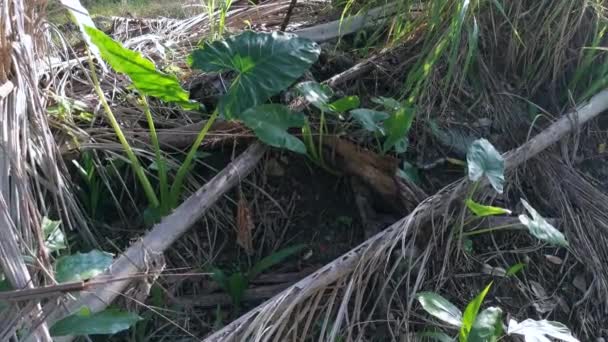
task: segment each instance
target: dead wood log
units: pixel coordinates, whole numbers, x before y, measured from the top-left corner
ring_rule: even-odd
[[[53,312],[47,320],[51,324],[84,306],[88,307],[94,312],[101,311],[119,295],[133,281],[130,277],[147,271],[149,267],[149,261],[156,255],[162,254],[168,247],[190,228],[193,223],[204,215],[207,210],[225,193],[250,173],[268,148],[260,143],[255,143],[201,188],[186,200],[168,216],[155,226],[142,238],[131,246],[113,262],[108,271],[90,280],[93,284],[98,281],[106,284],[95,287],[65,308]],[[111,279],[120,279],[115,282]]]
[[[239,318],[223,328],[209,336],[205,341],[209,342],[222,341],[238,341],[260,313],[270,310],[281,313],[290,311],[295,305],[345,276],[353,272],[362,259],[388,244],[392,244],[400,235],[402,226],[414,220],[418,222],[428,221],[433,215],[442,214],[442,210],[435,210],[437,205],[448,202],[454,195],[454,191],[461,191],[465,187],[459,186],[466,183],[466,178],[450,185],[423,202],[410,214],[325,266]],[[608,109],[608,88],[597,94],[584,105],[566,114],[523,145],[505,154],[505,168],[509,170],[519,166],[557,142],[572,130],[597,116]]]

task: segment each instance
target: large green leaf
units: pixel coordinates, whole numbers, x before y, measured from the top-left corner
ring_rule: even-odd
[[[300,244],[294,246],[288,247],[278,251],[262,259],[254,265],[248,273],[248,279],[254,279],[258,275],[273,266],[280,263],[287,258],[299,252],[304,249],[307,245]]]
[[[570,342],[579,342],[579,340],[572,336],[571,332],[563,323],[544,320],[538,321],[530,319],[527,319],[519,323],[511,318],[508,325],[507,334],[510,335],[515,334],[524,336],[526,342],[546,342],[550,341],[546,336],[563,341]]]
[[[136,314],[113,309],[109,309],[96,313],[91,314],[89,310],[86,309],[67,317],[57,322],[51,327],[50,332],[52,336],[83,335],[106,334],[114,334],[128,329],[143,318]]]
[[[468,208],[473,212],[475,216],[480,217],[487,217],[487,216],[511,214],[511,211],[507,209],[498,207],[490,206],[483,205],[476,202],[471,199],[467,199],[465,203]]]
[[[468,176],[471,181],[479,181],[484,175],[488,179],[493,188],[499,193],[503,193],[504,173],[504,160],[501,155],[487,139],[478,139],[471,144],[468,151],[467,156]]]
[[[175,76],[166,74],[157,70],[153,62],[145,58],[138,52],[126,48],[120,43],[114,40],[101,31],[92,27],[87,26],[85,29],[91,40],[98,48],[104,60],[108,63],[118,72],[128,75],[132,82],[135,88],[145,95],[156,97],[166,102],[172,102],[180,104],[182,107],[191,109],[198,108],[198,104],[189,100],[189,93],[182,88]]]
[[[315,43],[309,40],[292,34],[279,32],[263,33],[246,31],[238,35],[222,40],[204,43],[203,47],[193,52],[190,59],[193,67],[208,72],[235,71],[237,74],[227,94],[220,100],[219,107],[222,113],[228,118],[239,117],[241,113],[248,109],[264,103],[268,98],[287,88],[300,77],[317,59],[320,53],[320,47]]]
[[[520,200],[531,217],[524,214],[519,215],[519,219],[522,224],[527,227],[530,233],[537,238],[557,246],[567,247],[569,245],[563,234],[543,218],[528,202],[523,199]]]
[[[491,307],[482,311],[478,316],[469,334],[467,342],[496,342],[502,336],[502,310],[497,307]]]
[[[49,252],[54,252],[62,250],[67,248],[66,241],[64,234],[60,227],[61,221],[54,221],[45,216],[42,221],[41,225],[45,240],[45,246]]]
[[[389,118],[384,121],[384,126],[387,137],[383,144],[383,151],[386,152],[396,145],[401,147],[396,149],[398,153],[403,153],[407,145],[407,134],[411,127],[415,114],[413,108],[405,107],[398,108],[398,110],[391,114]]]
[[[382,121],[386,120],[389,116],[389,114],[385,112],[362,108],[358,109],[350,110],[351,117],[358,122],[359,122],[364,129],[371,132],[378,132],[384,135],[384,129],[382,123]]]
[[[86,280],[104,272],[112,263],[112,255],[108,253],[95,250],[93,250],[87,253],[79,253],[62,257],[57,260],[55,264],[55,275],[57,282],[61,283],[64,282],[82,280]]]
[[[420,303],[425,311],[435,317],[451,325],[458,327],[462,325],[462,312],[454,305],[446,299],[438,294],[431,292],[421,292],[416,295],[416,298]]]
[[[459,338],[460,342],[467,342],[470,333],[474,323],[477,319],[478,313],[481,306],[484,300],[492,285],[492,282],[486,286],[483,291],[476,296],[467,306],[463,315],[462,324],[460,329]]]
[[[252,129],[260,140],[269,145],[280,148],[285,148],[295,152],[306,154],[306,148],[304,144],[301,140],[287,132],[287,129],[291,127],[302,127],[306,123],[303,115],[291,111],[285,106],[277,104],[266,104],[249,109],[242,113],[241,119],[245,125]]]
[[[346,96],[334,101],[327,106],[332,112],[339,113],[344,113],[352,109],[358,108],[360,104],[360,100],[358,96]]]

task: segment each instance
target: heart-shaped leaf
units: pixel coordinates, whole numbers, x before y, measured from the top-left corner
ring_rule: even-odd
[[[467,199],[465,203],[468,208],[473,212],[475,216],[480,217],[484,217],[496,215],[507,215],[511,214],[511,211],[507,209],[498,207],[490,206],[483,205],[476,202],[471,199]]]
[[[526,342],[548,342],[550,341],[546,336],[563,341],[570,342],[579,342],[579,340],[572,336],[572,333],[563,323],[544,320],[538,321],[530,319],[527,319],[519,323],[511,318],[508,325],[507,334],[510,335],[515,334],[524,336]]]
[[[358,108],[360,104],[359,96],[346,96],[339,99],[329,104],[328,107],[332,112],[339,113],[344,113],[352,109]]]
[[[418,169],[413,165],[410,163],[406,161],[403,162],[403,166],[402,168],[397,170],[397,175],[415,184],[420,184],[421,181],[420,176]]]
[[[244,124],[253,130],[259,139],[268,145],[280,148],[285,148],[292,151],[304,154],[306,153],[306,148],[304,144],[301,140],[287,132],[287,129],[291,127],[302,127],[306,123],[303,115],[291,111],[285,106],[277,104],[266,104],[249,109],[242,113],[241,118]]]
[[[71,281],[86,280],[104,272],[112,263],[112,255],[108,253],[95,250],[93,250],[87,253],[79,253],[62,257],[57,260],[55,264],[55,277],[58,283]]]
[[[470,333],[474,323],[477,319],[478,313],[481,306],[484,300],[492,285],[492,282],[486,286],[483,291],[476,296],[467,306],[463,315],[462,324],[459,335],[459,340],[462,342],[467,342]]]
[[[470,331],[467,342],[496,342],[501,337],[503,329],[502,324],[502,310],[497,307],[491,307],[482,311],[477,317]]]
[[[471,144],[468,151],[467,156],[468,176],[471,181],[477,181],[486,176],[493,188],[499,193],[503,193],[504,173],[504,160],[501,155],[487,139],[478,139]]]
[[[143,318],[136,314],[112,309],[108,309],[97,313],[91,314],[89,310],[82,310],[75,314],[69,316],[57,322],[51,327],[50,332],[52,336],[82,335],[105,334],[114,334],[128,329]]]
[[[307,39],[299,37],[293,34],[279,32],[263,33],[246,31],[238,35],[222,40],[204,43],[203,47],[193,52],[190,59],[193,67],[208,72],[214,72],[233,71],[237,74],[227,94],[220,100],[219,107],[221,112],[228,118],[238,117],[246,110],[257,106],[263,103],[270,97],[287,88],[301,76],[317,59],[320,53],[320,47],[315,43]]]
[[[145,58],[138,52],[126,48],[120,43],[114,40],[98,29],[91,27],[84,27],[89,36],[93,44],[97,46],[104,60],[111,65],[113,69],[128,76],[136,89],[145,95],[156,97],[166,102],[171,102],[179,104],[185,108],[192,109],[199,108],[198,104],[189,100],[189,93],[182,88],[175,76],[166,74],[157,70],[153,62]]]
[[[421,292],[416,295],[416,298],[420,303],[425,311],[435,317],[451,325],[458,327],[462,325],[462,312],[453,304],[438,294],[431,292]]]
[[[388,111],[393,112],[399,110],[402,106],[400,102],[392,98],[382,97],[375,97],[377,98],[372,98],[372,102],[373,102],[382,106]]]
[[[398,108],[398,110],[391,114],[389,118],[384,121],[384,128],[385,128],[387,137],[383,144],[383,150],[385,153],[398,144],[399,148],[396,149],[398,153],[403,153],[407,147],[407,134],[411,127],[415,114],[413,108],[405,107]]]
[[[364,129],[371,132],[378,132],[384,135],[384,129],[382,123],[385,120],[389,117],[389,114],[385,112],[362,108],[358,109],[350,110],[351,117],[358,122],[359,122]]]
[[[565,236],[542,217],[528,202],[523,199],[520,200],[531,217],[524,214],[519,215],[519,219],[522,224],[527,227],[530,233],[537,238],[543,241],[545,241],[557,246],[567,247],[569,245],[565,238]]]
[[[67,248],[65,236],[63,232],[60,227],[61,221],[54,221],[45,216],[42,221],[41,225],[45,240],[45,246],[49,252],[54,252],[62,250]]]
[[[306,100],[309,103],[313,105],[320,110],[325,111],[330,110],[328,105],[330,100],[333,95],[333,91],[329,86],[313,81],[305,81],[307,82],[302,82],[296,85],[295,88]]]

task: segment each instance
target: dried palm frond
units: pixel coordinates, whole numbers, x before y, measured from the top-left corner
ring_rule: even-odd
[[[86,222],[82,216],[67,179],[67,173],[49,126],[45,109],[46,98],[39,86],[45,62],[40,56],[45,56],[46,36],[41,23],[44,17],[45,1],[2,0],[0,4],[0,59],[2,63],[0,70],[0,84],[13,84],[13,89],[0,97],[0,210],[2,238],[0,244],[2,269],[13,288],[31,288],[41,283],[52,282],[51,261],[45,249],[41,223],[43,216],[53,216],[62,220],[66,229],[78,228],[80,232],[88,233]],[[48,330],[41,317],[40,307],[35,301],[27,305],[28,310],[24,312],[24,307],[13,307],[13,321],[0,321],[1,340],[14,336],[16,329],[23,327],[34,327],[33,338],[42,341],[50,341]],[[24,256],[34,259],[34,265],[25,265]]]

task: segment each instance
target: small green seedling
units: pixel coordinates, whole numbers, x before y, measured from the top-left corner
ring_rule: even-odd
[[[408,145],[408,134],[411,128],[415,113],[414,108],[391,98],[379,97],[371,100],[375,103],[383,107],[383,111],[369,109],[363,108],[351,110],[351,118],[357,122],[367,131],[384,140],[380,149],[384,154],[394,148],[396,153],[402,153],[406,152]]]
[[[262,259],[246,272],[239,271],[227,275],[223,270],[215,267],[212,271],[212,277],[231,297],[235,307],[239,307],[250,281],[254,279],[263,272],[271,267],[280,263],[287,258],[299,252],[307,246],[304,245],[296,245],[278,251]]]
[[[464,313],[448,300],[438,294],[431,292],[421,292],[417,294],[416,298],[426,312],[458,331],[458,342],[495,342],[500,340],[505,336],[503,332],[502,311],[499,307],[488,307],[480,312],[481,306],[493,283],[489,283],[466,307]],[[559,322],[539,321],[528,319],[519,323],[511,318],[506,335],[523,335],[527,341],[549,341],[545,336],[568,342],[579,342],[572,335],[569,329]],[[421,337],[432,338],[439,341],[453,341],[457,339],[444,332],[438,331],[420,333]]]
[[[360,102],[358,96],[349,96],[338,99],[332,102],[334,95],[333,91],[329,86],[312,81],[306,81],[296,85],[295,88],[306,100],[320,111],[320,119],[318,137],[318,146],[314,140],[310,123],[307,119],[302,129],[303,137],[306,144],[307,152],[310,159],[318,165],[327,169],[323,159],[323,141],[324,135],[329,131],[326,120],[326,113],[336,115],[343,120],[342,114],[352,109],[359,107]]]
[[[478,139],[470,146],[467,157],[468,178],[472,183],[465,201],[465,205],[475,218],[482,218],[495,215],[510,215],[511,211],[507,209],[493,206],[485,205],[475,202],[472,198],[476,190],[482,181],[488,181],[497,193],[503,193],[504,181],[504,159],[491,143],[485,139]],[[545,219],[526,201],[521,199],[522,203],[529,215],[523,214],[518,216],[520,223],[488,228],[484,228],[462,233],[464,237],[482,234],[504,230],[510,230],[517,229],[520,224],[528,229],[529,233],[538,239],[559,247],[568,247],[568,243],[563,234],[554,227]]]

